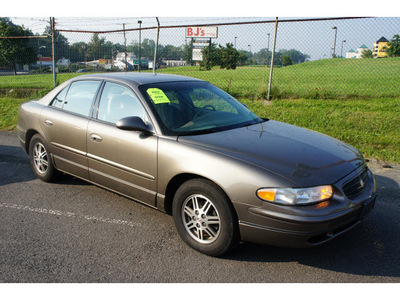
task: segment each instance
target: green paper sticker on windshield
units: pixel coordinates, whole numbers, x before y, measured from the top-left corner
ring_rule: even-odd
[[[163,91],[161,89],[155,88],[150,88],[146,90],[148,94],[151,98],[155,104],[170,103],[170,101]]]

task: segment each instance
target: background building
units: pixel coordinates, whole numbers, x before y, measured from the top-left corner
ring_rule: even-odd
[[[357,51],[355,51],[352,49],[346,53],[346,58],[361,58],[363,52],[369,48],[364,44],[359,48],[358,47]]]
[[[388,57],[386,56],[388,56],[387,51],[387,50],[389,47],[389,42],[385,37],[381,37],[380,39],[373,44],[373,52],[374,58]]]

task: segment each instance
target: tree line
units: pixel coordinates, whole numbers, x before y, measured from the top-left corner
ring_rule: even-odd
[[[69,59],[71,63],[76,63],[96,60],[101,59],[115,59],[117,53],[125,51],[125,46],[120,43],[114,43],[94,33],[89,42],[76,42],[71,44],[64,35],[56,31],[54,36],[55,38],[55,60],[63,58]],[[9,66],[16,70],[16,65],[33,64],[37,61],[38,57],[52,57],[52,51],[51,30],[48,25],[42,35],[48,38],[24,39],[0,39],[0,66]],[[200,68],[205,70],[218,64],[221,68],[234,69],[238,66],[249,65],[263,65],[270,64],[271,56],[271,51],[263,49],[255,53],[236,49],[229,43],[225,46],[218,45],[214,43],[204,49],[203,60],[200,64]],[[190,41],[181,46],[167,45],[158,45],[158,63],[160,64],[162,60],[184,60],[190,65],[196,64],[192,59],[192,42]],[[293,49],[291,50],[282,50],[276,53],[274,63],[278,65],[284,65],[300,63],[310,58],[305,54]],[[9,18],[0,18],[0,36],[35,36],[29,29],[13,24]],[[154,55],[155,46],[155,41],[146,38],[141,41],[140,50],[141,57],[145,59],[152,59]],[[133,53],[137,58],[139,55],[139,41],[133,41],[126,46],[126,52]],[[289,60],[285,59],[285,56],[289,57]]]

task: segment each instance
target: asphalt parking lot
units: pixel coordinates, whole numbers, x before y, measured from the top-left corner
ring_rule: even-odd
[[[378,197],[375,208],[361,225],[325,245],[310,249],[288,249],[248,243],[241,244],[233,253],[221,258],[209,257],[196,252],[183,243],[176,232],[172,217],[93,185],[66,175],[59,182],[50,184],[42,182],[36,178],[30,168],[28,157],[20,147],[15,132],[0,132],[0,282],[208,282],[354,282],[385,282],[400,283],[400,258],[398,254],[400,242],[400,166],[396,165],[387,168],[376,162],[371,162],[370,167],[375,173],[378,184]]]

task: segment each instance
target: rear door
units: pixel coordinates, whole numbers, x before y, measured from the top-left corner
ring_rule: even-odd
[[[88,80],[74,82],[59,93],[50,106],[43,110],[40,121],[42,129],[46,139],[49,143],[52,151],[56,168],[60,170],[85,179],[89,179],[88,169],[86,136],[89,119],[92,109],[93,102],[102,81]]]
[[[106,82],[103,89],[95,118],[89,121],[87,139],[88,161],[90,180],[98,184],[150,205],[155,206],[157,165],[157,146],[158,140],[157,136],[149,135],[134,131],[127,131],[118,129],[115,124],[120,119],[129,116],[139,116],[147,123],[149,123],[148,115],[135,93],[128,86],[110,82]]]

